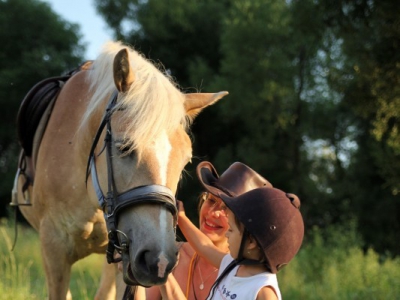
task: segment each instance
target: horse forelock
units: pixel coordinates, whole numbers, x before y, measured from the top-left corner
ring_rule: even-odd
[[[175,85],[170,78],[166,76],[150,62],[133,49],[118,42],[108,42],[104,46],[102,51],[99,56],[95,61],[89,76],[90,84],[90,88],[93,92],[86,112],[81,123],[84,124],[96,112],[99,106],[104,107],[104,103],[107,102],[112,93],[116,88],[114,83],[113,74],[113,60],[118,51],[124,48],[128,48],[130,63],[134,73],[135,79],[127,92],[119,94],[118,104],[115,109],[123,108],[117,120],[124,132],[124,139],[126,146],[130,147],[131,151],[136,151],[140,154],[143,149],[159,138],[161,133],[165,132],[170,133],[182,126],[186,131],[189,125],[184,106],[184,96]]]

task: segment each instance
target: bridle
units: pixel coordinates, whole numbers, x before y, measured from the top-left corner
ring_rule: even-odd
[[[175,197],[170,189],[166,186],[154,184],[136,187],[120,193],[117,190],[114,178],[112,155],[112,140],[111,119],[118,96],[118,90],[112,94],[95,137],[89,155],[86,173],[86,183],[90,174],[93,182],[92,183],[98,199],[99,205],[103,210],[108,232],[107,263],[115,263],[121,261],[121,258],[114,258],[115,251],[125,254],[129,252],[129,240],[126,234],[117,229],[118,213],[123,209],[129,206],[144,203],[164,204],[174,216],[174,227],[176,227],[177,219],[177,210]],[[107,172],[108,182],[106,196],[102,190],[99,181],[96,166],[96,158],[106,149]],[[106,127],[106,132],[104,142],[104,146],[97,156],[94,152],[102,133]]]

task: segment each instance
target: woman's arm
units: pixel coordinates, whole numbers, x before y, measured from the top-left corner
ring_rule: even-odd
[[[211,240],[194,225],[186,215],[184,209],[182,201],[178,201],[178,209],[179,207],[178,216],[178,225],[181,231],[184,235],[187,240],[194,249],[199,255],[203,257],[211,264],[215,267],[219,268],[221,262],[226,253],[222,251],[213,244]]]

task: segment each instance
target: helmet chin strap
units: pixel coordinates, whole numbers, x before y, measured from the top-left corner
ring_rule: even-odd
[[[243,234],[238,254],[238,257],[231,262],[222,272],[214,283],[210,290],[209,294],[207,298],[207,300],[211,294],[211,299],[214,294],[215,290],[215,289],[227,274],[238,265],[263,265],[263,264],[267,265],[267,263],[264,263],[258,260],[244,258],[243,255],[244,250],[246,241],[249,235],[249,233],[245,227]],[[268,270],[270,270],[271,269],[267,266]]]
[[[245,245],[247,240],[249,236],[249,233],[247,229],[245,227],[244,229],[240,246],[237,259],[236,260],[238,265],[261,265],[265,263],[258,260],[245,258],[244,258],[243,254],[245,249]],[[270,268],[267,265],[268,269]]]

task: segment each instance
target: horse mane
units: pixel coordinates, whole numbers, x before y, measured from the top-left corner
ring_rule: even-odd
[[[148,146],[163,132],[170,132],[176,130],[180,125],[187,131],[189,124],[189,120],[186,116],[184,105],[184,96],[179,90],[174,82],[140,54],[133,49],[124,45],[120,42],[107,42],[104,46],[99,56],[94,62],[88,78],[90,82],[90,88],[93,94],[89,102],[87,110],[82,119],[82,125],[89,121],[91,117],[103,103],[109,99],[111,95],[116,89],[113,77],[113,63],[115,55],[123,48],[127,48],[129,53],[129,59],[134,73],[135,79],[127,92],[119,94],[118,103],[114,110],[119,110],[118,121],[121,127],[120,130],[125,131],[124,140],[124,146],[128,146],[130,151],[137,151],[139,156],[143,149]]]

